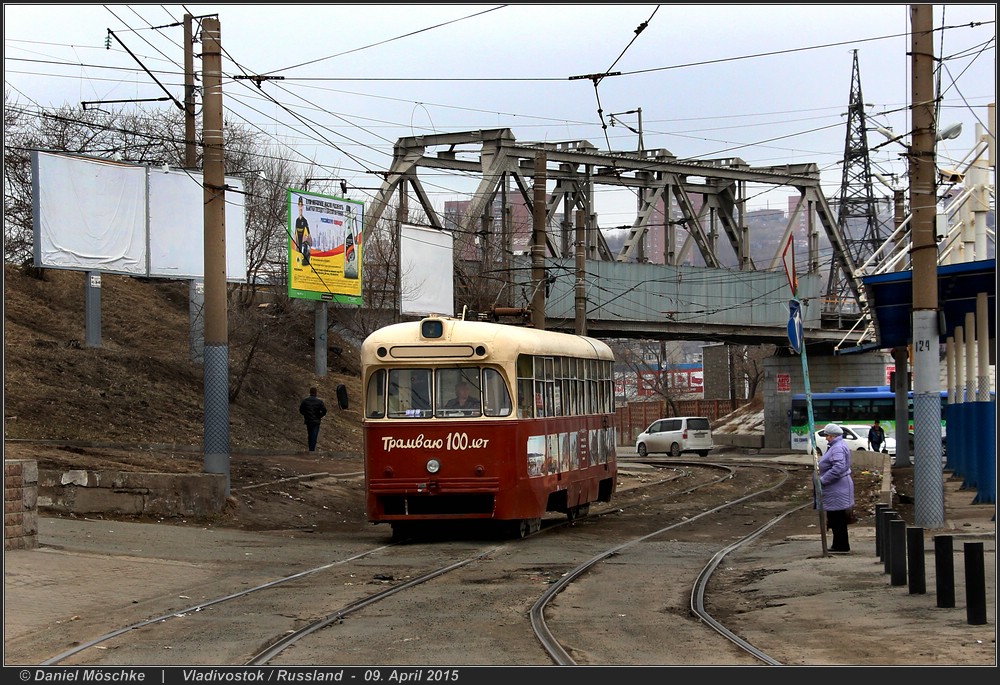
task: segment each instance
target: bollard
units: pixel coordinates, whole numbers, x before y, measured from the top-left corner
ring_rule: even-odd
[[[875,552],[882,561],[882,540],[883,536],[882,523],[883,523],[882,514],[884,510],[888,509],[889,505],[882,503],[878,503],[875,507]]]
[[[934,537],[935,551],[936,584],[937,600],[937,608],[951,608],[955,606],[954,566],[953,549],[953,538],[949,535],[938,535]]]
[[[884,573],[888,574],[890,572],[889,561],[890,522],[894,519],[896,515],[894,511],[890,509],[884,509],[881,514],[882,518],[882,529],[880,555],[880,560],[884,562]]]
[[[890,522],[890,552],[891,586],[900,586],[906,584],[906,522],[901,519],[895,519]]]
[[[907,531],[907,551],[909,570],[909,594],[926,594],[923,528],[919,527],[909,527]]]
[[[967,623],[971,625],[982,625],[987,623],[984,563],[984,546],[982,542],[966,542],[964,546],[967,613]]]

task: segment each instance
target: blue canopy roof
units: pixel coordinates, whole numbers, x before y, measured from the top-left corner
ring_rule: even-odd
[[[989,324],[989,339],[995,341],[996,309],[995,293],[996,287],[996,270],[995,259],[937,266],[938,290],[938,308],[944,315],[944,328],[939,339],[942,343],[954,335],[955,326],[965,326],[966,313],[976,313],[976,300],[979,293],[987,293]],[[862,278],[875,319],[879,347],[886,348],[908,346],[912,341],[912,318],[913,294],[912,271],[900,271]]]

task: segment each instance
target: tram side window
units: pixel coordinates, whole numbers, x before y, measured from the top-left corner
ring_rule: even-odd
[[[551,357],[545,357],[543,363],[545,370],[545,416],[556,416],[556,408],[555,389],[556,385],[555,364],[555,360]]]
[[[523,354],[518,356],[517,362],[517,394],[518,418],[532,418],[534,414],[534,359],[532,355]]]
[[[600,375],[599,378],[599,409],[601,413],[608,413],[610,410],[610,403],[611,399],[608,392],[609,383],[608,382],[608,371],[607,364],[600,360],[598,363]]]
[[[565,415],[563,407],[562,380],[565,376],[564,365],[565,359],[557,356],[553,361],[554,374],[553,391],[554,402],[553,409],[553,415],[557,416],[561,416]]]
[[[580,359],[574,360],[572,381],[574,398],[574,414],[580,416],[587,414],[587,394],[586,371],[586,360]]]
[[[512,403],[510,394],[501,374],[494,369],[484,369],[482,374],[483,380],[483,409],[485,415],[494,417],[509,416],[512,411]]]
[[[369,379],[366,395],[365,415],[370,418],[384,418],[386,409],[386,373],[384,369],[379,369]]]
[[[542,358],[542,366],[544,370],[544,383],[543,387],[544,405],[544,411],[542,415],[547,416],[555,416],[555,407],[554,388],[555,384],[554,377],[554,361],[551,356]]]
[[[537,418],[546,416],[544,397],[545,393],[544,370],[543,357],[535,357],[534,362],[534,376],[535,380],[533,394],[534,398],[534,414]]]
[[[592,359],[584,363],[587,365],[587,414],[593,414],[597,412],[597,361]]]
[[[534,415],[533,398],[533,381],[530,379],[518,379],[517,398],[518,396],[518,418],[532,418]]]
[[[585,360],[574,359],[574,378],[573,382],[575,391],[574,396],[574,413],[577,415],[583,415],[587,413],[586,408],[586,397]]]
[[[600,361],[596,360],[593,362],[594,374],[593,382],[594,394],[594,413],[604,413],[606,410],[603,400],[603,368]]]

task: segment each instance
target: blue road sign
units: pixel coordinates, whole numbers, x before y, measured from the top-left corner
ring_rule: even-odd
[[[801,353],[803,338],[803,327],[801,315],[801,305],[799,301],[792,298],[789,302],[789,312],[790,316],[787,328],[789,341],[792,347],[796,353]]]

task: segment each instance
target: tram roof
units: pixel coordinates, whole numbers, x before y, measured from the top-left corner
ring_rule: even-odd
[[[428,339],[421,337],[421,322],[427,319],[392,324],[375,331],[364,340],[363,347],[396,343],[402,345],[441,342],[473,342],[492,343],[518,349],[518,353],[558,356],[571,356],[612,360],[614,356],[610,346],[603,341],[592,337],[501,323],[459,319],[448,317],[426,317],[444,322],[444,334],[439,339]]]

